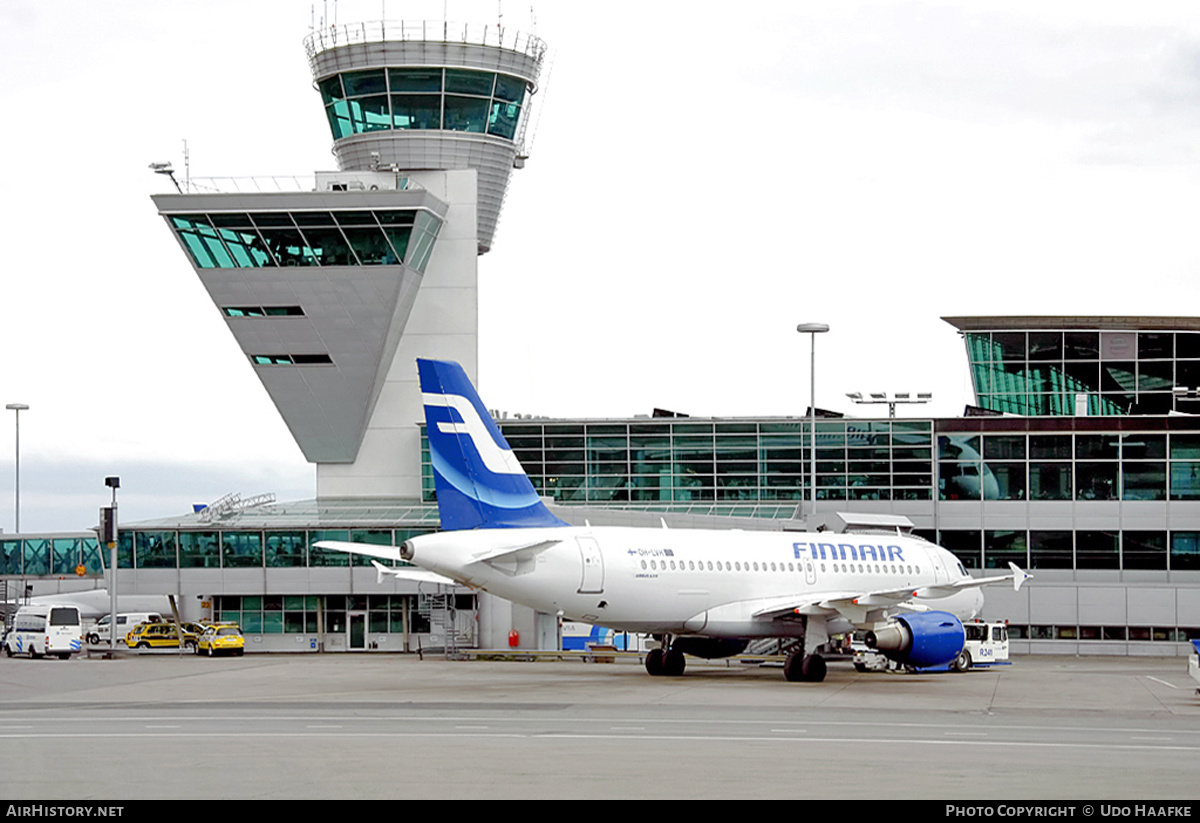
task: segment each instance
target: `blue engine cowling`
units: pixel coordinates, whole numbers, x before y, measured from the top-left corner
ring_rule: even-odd
[[[749,640],[742,638],[717,638],[693,636],[682,636],[676,638],[671,645],[672,649],[678,650],[690,655],[706,659],[713,659],[733,656],[741,653],[749,645]]]
[[[866,639],[867,644],[891,659],[919,668],[933,667],[950,663],[958,657],[965,645],[965,631],[959,619],[951,613],[939,611],[898,615],[888,625],[874,632],[868,632]]]

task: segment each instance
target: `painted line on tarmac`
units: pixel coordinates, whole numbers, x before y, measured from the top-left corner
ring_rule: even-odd
[[[758,743],[762,742],[843,745],[889,745],[898,742],[895,738],[790,737],[751,735],[662,735],[552,733],[446,732],[328,732],[298,731],[288,732],[182,732],[189,738],[227,739],[320,738],[405,739],[457,739],[488,738],[535,741],[546,740],[628,740],[632,741]],[[905,745],[1006,747],[1004,748],[1146,751],[1200,753],[1200,746],[1135,744],[1114,742],[1082,743],[1018,741],[911,738],[904,741]],[[0,734],[0,740],[173,739],[181,735],[168,733],[44,733]]]

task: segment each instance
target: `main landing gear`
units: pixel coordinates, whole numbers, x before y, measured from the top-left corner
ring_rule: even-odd
[[[684,653],[680,650],[672,648],[672,639],[670,635],[663,635],[660,640],[660,646],[650,651],[646,656],[645,665],[647,672],[652,676],[662,676],[677,677],[683,674],[685,667]]]
[[[666,648],[664,640],[664,647],[653,649],[647,654],[645,665],[647,672],[652,676],[665,676],[676,677],[683,674],[685,667],[685,660],[684,655],[680,650]]]
[[[805,655],[803,647],[789,654],[785,662],[784,669],[785,679],[790,682],[822,682],[825,678],[827,668],[824,659],[818,654]]]

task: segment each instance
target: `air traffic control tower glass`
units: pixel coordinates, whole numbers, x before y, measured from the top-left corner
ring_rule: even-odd
[[[334,140],[379,130],[448,130],[492,135],[509,140],[515,139],[527,88],[525,80],[506,74],[458,68],[413,67],[378,69],[341,73],[323,79],[318,83]]]
[[[440,219],[426,211],[414,209],[376,209],[357,211],[314,211],[192,214],[169,216],[169,220],[198,269],[309,266],[353,266],[396,265],[402,262],[418,272],[424,272],[441,226]]]

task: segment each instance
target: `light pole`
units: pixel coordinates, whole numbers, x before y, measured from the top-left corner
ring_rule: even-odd
[[[857,404],[887,404],[889,408],[889,419],[895,417],[896,404],[926,404],[931,402],[933,393],[919,392],[914,400],[910,392],[899,392],[890,396],[885,392],[868,392],[868,397],[864,397],[862,392],[846,393],[847,397]]]
[[[119,476],[107,476],[104,484],[111,489],[111,506],[106,509],[102,508],[100,514],[101,527],[100,532],[101,541],[106,543],[110,553],[109,574],[110,604],[110,654],[115,655],[117,636],[117,582],[118,548],[117,490],[120,486]]]
[[[16,436],[15,449],[15,533],[20,534],[20,446],[19,423],[20,412],[29,410],[29,405],[18,403],[11,403],[6,405],[6,409],[15,411],[15,432]]]
[[[827,324],[819,323],[802,323],[797,326],[797,333],[810,334],[810,455],[811,459],[810,468],[811,508],[810,517],[815,518],[816,512],[816,434],[815,425],[816,421],[815,406],[815,334],[829,332],[830,328]]]

